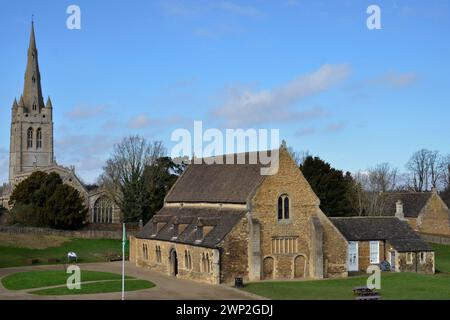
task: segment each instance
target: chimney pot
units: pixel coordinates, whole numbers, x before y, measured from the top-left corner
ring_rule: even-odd
[[[400,200],[399,199],[396,203],[396,210],[395,215],[398,219],[403,220],[404,220],[404,211],[403,202]]]

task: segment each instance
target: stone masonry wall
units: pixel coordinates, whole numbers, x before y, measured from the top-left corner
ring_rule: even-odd
[[[270,268],[273,260],[273,272],[271,277],[276,279],[295,278],[295,260],[300,264],[306,264],[306,273],[300,276],[308,278],[315,278],[316,269],[310,267],[311,247],[311,227],[312,219],[320,214],[319,201],[301,172],[285,149],[281,149],[279,170],[276,175],[268,176],[257,191],[251,202],[251,210],[252,218],[259,221],[261,228],[261,274],[264,275],[264,264]],[[324,227],[324,251],[329,260],[327,265],[331,266],[329,274],[334,273],[337,265],[340,272],[345,272],[346,241],[335,228],[331,227],[328,223],[332,224],[324,215],[320,219]],[[286,220],[277,220],[277,206],[278,196],[288,194],[290,202],[290,218]],[[288,253],[274,250],[272,239],[291,237],[297,239],[295,249]],[[334,240],[333,244],[326,242]],[[296,257],[305,257],[300,259]]]
[[[370,260],[370,241],[359,241],[358,244],[358,266],[360,271],[362,272],[366,272],[367,268],[371,265]],[[386,250],[386,245],[384,241],[379,241],[379,263],[380,263],[385,260],[388,260],[388,254]]]
[[[177,256],[178,273],[176,276],[177,278],[194,280],[212,284],[220,284],[220,278],[219,251],[215,249],[201,247],[162,241],[134,238],[136,237],[130,237],[130,261],[141,267],[147,268],[173,276],[173,267],[170,255],[172,250],[176,250]],[[209,261],[209,272],[203,269],[202,258],[208,253]],[[185,252],[189,252],[191,259],[191,268],[188,269],[185,258]],[[161,254],[161,261],[157,261],[156,246],[159,246]],[[144,256],[143,244],[147,245],[148,258]]]
[[[419,253],[414,252],[410,254],[412,254],[412,263],[408,263],[407,254],[409,253],[403,252],[397,254],[397,257],[398,271],[403,272],[417,272],[421,273],[434,274],[435,270],[435,256],[434,252],[424,252],[425,260],[421,262],[419,258]]]
[[[425,207],[422,211],[418,218],[418,231],[424,233],[442,235],[450,235],[450,212],[443,201],[437,194],[433,194],[431,198]]]
[[[233,282],[235,277],[242,277],[248,280],[248,270],[249,266],[248,255],[248,246],[249,236],[248,229],[249,227],[247,218],[243,218],[224,239],[221,244],[222,248],[221,252],[220,267],[221,272],[220,273],[222,283],[228,283]]]

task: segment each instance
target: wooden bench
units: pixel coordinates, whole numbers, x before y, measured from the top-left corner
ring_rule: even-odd
[[[380,300],[381,298],[381,296],[377,295],[374,295],[370,296],[360,296],[355,298],[355,300]]]
[[[363,286],[361,287],[354,287],[353,290],[354,295],[358,297],[354,298],[357,300],[377,300],[381,299],[381,296],[373,289],[368,288],[368,287]]]

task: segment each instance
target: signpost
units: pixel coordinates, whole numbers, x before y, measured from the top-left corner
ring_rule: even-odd
[[[125,223],[123,223],[123,230],[122,249],[122,300],[125,300],[125,254],[126,236],[126,230]]]

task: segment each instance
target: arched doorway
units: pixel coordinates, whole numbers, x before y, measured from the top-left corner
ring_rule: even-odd
[[[305,256],[301,255],[298,255],[294,260],[294,278],[305,278],[306,268],[306,260]]]
[[[271,257],[265,257],[263,261],[263,279],[273,279],[274,277],[274,259]]]
[[[175,249],[171,249],[170,256],[171,276],[177,276],[178,274],[178,262],[177,253]]]

